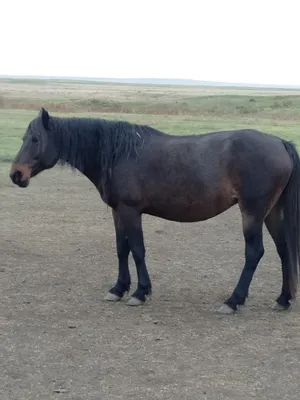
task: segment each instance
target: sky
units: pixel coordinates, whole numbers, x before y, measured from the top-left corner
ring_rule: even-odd
[[[124,78],[154,78],[191,79],[227,82],[300,85],[300,0],[271,1],[267,0],[138,0],[51,0],[47,1],[27,0],[2,0],[0,6],[0,74]]]

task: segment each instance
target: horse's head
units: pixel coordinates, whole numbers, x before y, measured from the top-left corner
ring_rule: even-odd
[[[52,133],[49,129],[49,123],[50,117],[47,111],[42,107],[39,115],[31,121],[23,138],[23,143],[11,167],[10,176],[14,184],[18,185],[20,187],[27,187],[30,181],[30,178],[36,175],[46,169],[52,168],[58,160],[58,153]]]

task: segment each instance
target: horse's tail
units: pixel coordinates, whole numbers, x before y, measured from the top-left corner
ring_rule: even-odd
[[[290,157],[292,164],[292,172],[288,183],[284,190],[283,214],[284,220],[284,228],[289,260],[287,264],[289,281],[289,287],[292,298],[296,297],[298,283],[300,256],[300,158],[295,146],[290,142],[283,140],[285,148]]]

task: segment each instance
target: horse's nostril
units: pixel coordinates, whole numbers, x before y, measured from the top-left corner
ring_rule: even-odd
[[[22,173],[20,171],[16,171],[11,175],[11,179],[14,184],[19,184],[22,178]]]

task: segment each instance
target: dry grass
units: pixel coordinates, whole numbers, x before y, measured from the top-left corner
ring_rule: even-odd
[[[80,83],[49,81],[31,82],[0,80],[0,109],[37,109],[43,105],[57,112],[93,112],[129,114],[185,115],[200,116],[198,115],[233,116],[245,115],[266,116],[277,118],[293,119],[298,118],[300,110],[300,91],[292,90],[270,90],[264,89],[185,86],[162,86],[124,85],[96,83]]]

